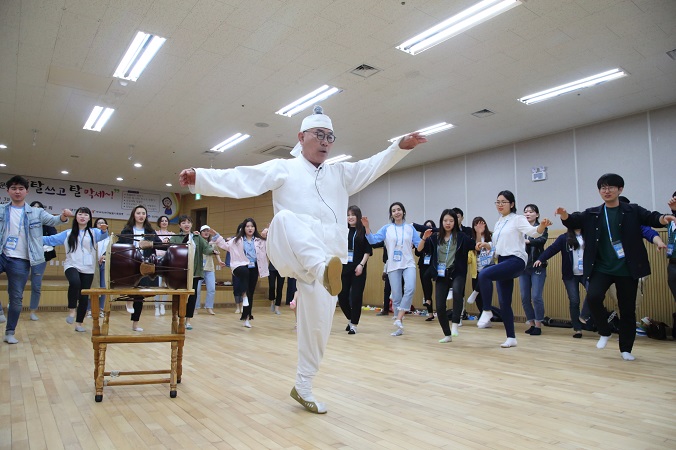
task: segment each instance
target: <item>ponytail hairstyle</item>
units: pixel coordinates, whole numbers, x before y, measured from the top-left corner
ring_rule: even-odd
[[[362,218],[362,212],[360,208],[356,205],[348,206],[348,213],[351,212],[355,215],[357,220],[355,225],[356,231],[356,237],[359,241],[365,239],[365,228],[361,222]]]
[[[94,238],[91,230],[92,224],[92,214],[90,209],[86,207],[81,207],[76,210],[75,215],[75,219],[73,222],[70,233],[67,240],[68,246],[68,252],[71,253],[76,251],[78,245],[79,229],[79,225],[77,221],[77,213],[85,213],[89,215],[89,219],[85,229],[88,233],[90,237],[93,249],[95,245],[94,242]]]

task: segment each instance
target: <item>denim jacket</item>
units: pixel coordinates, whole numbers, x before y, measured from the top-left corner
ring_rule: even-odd
[[[29,206],[27,202],[25,205],[25,214],[23,223],[25,236],[29,237],[28,242],[29,256],[31,267],[45,262],[43,246],[43,225],[54,226],[67,222],[61,222],[60,216],[48,214],[44,209]],[[7,239],[6,235],[9,227],[11,202],[10,203],[0,205],[0,253],[2,253]]]

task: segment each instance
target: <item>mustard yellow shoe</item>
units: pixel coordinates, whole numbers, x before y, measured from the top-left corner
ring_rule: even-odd
[[[341,278],[342,270],[342,263],[339,257],[334,256],[329,261],[326,266],[324,274],[323,285],[332,296],[336,296],[342,291],[342,282]]]
[[[307,411],[317,414],[323,414],[327,413],[327,409],[324,403],[320,402],[315,402],[317,401],[312,402],[304,400],[298,393],[294,385],[294,387],[290,393],[290,396],[303,406]]]

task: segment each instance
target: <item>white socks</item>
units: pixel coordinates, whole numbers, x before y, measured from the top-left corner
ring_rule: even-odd
[[[456,337],[459,335],[458,330],[458,324],[452,323],[451,326],[451,336]]]
[[[439,340],[438,342],[441,343],[447,343],[452,342],[452,336],[445,336],[445,337]]]
[[[503,344],[501,344],[502,349],[503,348],[517,347],[517,342],[516,338],[509,338],[509,336]]]
[[[244,307],[245,307],[249,306],[249,302],[248,297],[244,296],[246,297],[243,297],[243,301],[242,303]]]
[[[452,288],[450,288],[447,295],[447,299],[445,300],[449,301],[453,299],[453,292]]]
[[[610,336],[600,336],[599,340],[596,345],[597,349],[601,349],[605,348],[610,338]]]
[[[478,291],[473,291],[467,299],[467,303],[469,304],[473,304],[475,301],[479,293]]]
[[[635,357],[629,352],[621,352],[621,357],[622,355],[623,360],[628,361],[634,361],[635,359]]]
[[[490,311],[482,311],[481,315],[478,322],[477,323],[477,327],[480,328],[487,328],[492,327],[491,320],[492,316],[493,318],[493,313]]]

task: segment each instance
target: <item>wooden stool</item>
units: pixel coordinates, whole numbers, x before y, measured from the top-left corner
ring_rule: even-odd
[[[94,288],[81,291],[83,295],[98,296],[105,295],[103,325],[99,325],[99,301],[91,301],[93,325],[92,330],[92,340],[94,352],[94,377],[96,390],[95,401],[100,403],[103,398],[103,385],[113,386],[120,385],[160,384],[169,383],[170,387],[170,397],[175,398],[177,394],[176,385],[181,382],[183,348],[185,340],[185,319],[187,298],[195,292],[191,289],[148,288],[144,289],[132,288],[111,289],[99,288]],[[132,296],[153,297],[159,295],[171,295],[172,313],[171,333],[156,335],[108,335],[111,302],[115,301],[112,296]],[[155,343],[158,342],[171,342],[171,360],[170,369],[142,371],[105,371],[105,356],[108,344],[125,343]],[[116,377],[126,375],[156,375],[159,374],[169,374],[169,378],[156,378],[140,380],[120,381],[105,380],[106,376]]]

